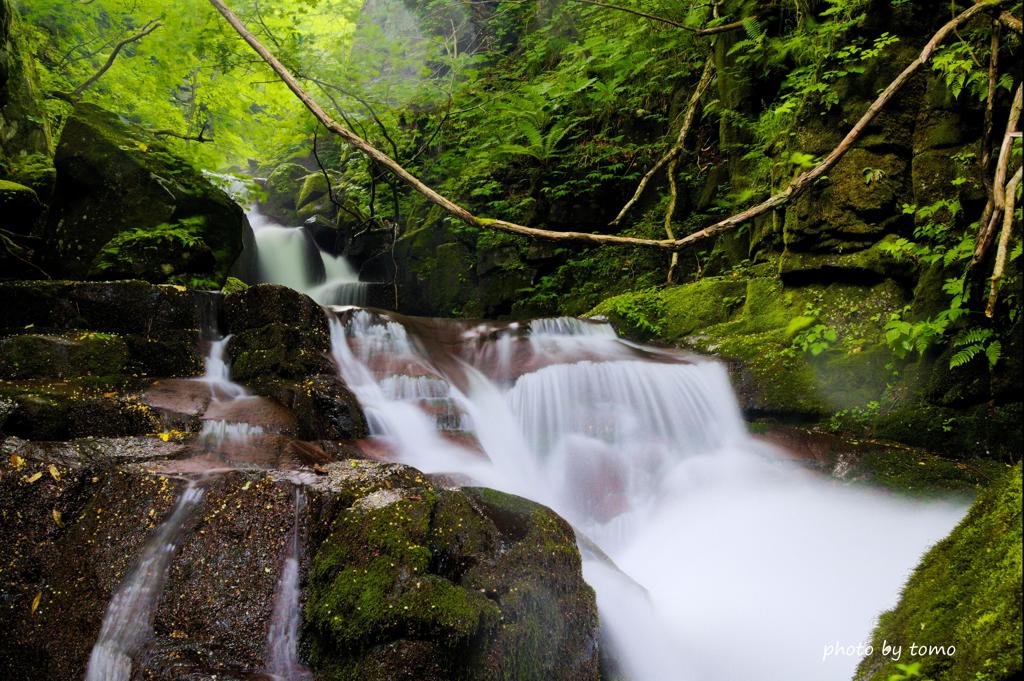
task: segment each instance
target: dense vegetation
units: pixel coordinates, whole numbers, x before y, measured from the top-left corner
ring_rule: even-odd
[[[605,316],[627,337],[715,354],[727,360],[746,415],[756,428],[858,439],[863,478],[911,492],[988,489],[958,531],[931,552],[906,587],[903,604],[882,618],[877,637],[910,639],[919,630],[962,651],[948,669],[865,660],[863,678],[1005,679],[1020,671],[1020,645],[998,623],[1020,624],[1021,299],[1021,13],[1019,3],[997,0],[721,0],[674,3],[663,0],[234,0],[230,9],[282,65],[276,74],[208,0],[0,0],[0,280],[7,319],[0,320],[0,427],[33,440],[151,433],[158,415],[118,392],[142,379],[197,373],[191,289],[230,292],[236,378],[288,408],[316,413],[295,426],[303,437],[333,439],[366,435],[358,406],[325,358],[330,340],[318,307],[300,296],[244,288],[253,234],[225,187],[231,174],[248,186],[264,213],[289,226],[303,224],[322,250],[346,256],[363,278],[388,290],[387,306],[416,315],[519,318],[560,314]],[[332,592],[328,578],[340,563],[330,544],[370,531],[353,517],[336,523],[316,560],[315,625],[325,638],[314,651],[326,666],[341,653],[330,645],[363,646],[393,625],[390,613],[364,613],[339,630],[331,609],[352,610],[362,589]],[[422,628],[449,630],[445,656],[496,623],[497,605],[436,577],[453,594],[447,622],[423,617]],[[372,535],[365,544],[417,569],[434,559],[397,539]],[[410,501],[427,544],[439,501],[432,490]],[[336,125],[317,120],[279,77],[283,68]],[[374,158],[345,143],[341,125],[381,153]],[[462,215],[415,183],[417,178],[457,205]],[[360,564],[367,585],[388,580]],[[95,289],[89,281],[140,279]],[[609,238],[642,243],[596,246]]]

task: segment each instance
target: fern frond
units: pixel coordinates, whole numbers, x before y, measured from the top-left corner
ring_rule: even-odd
[[[763,35],[763,30],[760,23],[755,16],[744,20],[742,25],[749,40],[756,41]]]
[[[1001,353],[1002,349],[1000,341],[995,340],[986,347],[985,353],[991,367],[994,367],[998,362],[1001,357]]]
[[[960,347],[982,343],[990,338],[993,333],[991,329],[982,327],[974,327],[966,330],[958,336],[954,342],[955,347]]]
[[[981,352],[982,348],[980,345],[971,345],[954,354],[951,358],[949,364],[950,369],[956,368],[965,365]]]

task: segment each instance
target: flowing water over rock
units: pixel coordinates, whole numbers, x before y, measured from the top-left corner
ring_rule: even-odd
[[[818,681],[849,678],[859,658],[823,655],[827,645],[866,642],[878,614],[895,603],[901,585],[925,548],[948,533],[965,511],[954,504],[913,502],[843,485],[810,472],[748,435],[724,367],[707,359],[620,341],[608,325],[565,318],[504,325],[418,319],[361,310],[344,310],[332,322],[333,353],[341,373],[366,411],[372,435],[362,448],[370,456],[407,463],[425,471],[518,494],[545,503],[574,523],[584,556],[584,574],[597,591],[603,630],[614,664],[631,681],[767,679]]]
[[[267,639],[268,659],[267,672],[279,681],[309,681],[313,676],[299,661],[298,656],[299,631],[301,622],[301,614],[299,580],[299,564],[301,548],[300,533],[300,523],[304,505],[304,494],[300,486],[295,487],[295,521],[275,595],[273,612]]]
[[[135,565],[116,591],[107,608],[99,637],[89,659],[86,681],[128,681],[131,677],[134,660],[151,636],[153,612],[163,587],[168,568],[176,552],[184,524],[203,495],[202,487],[191,481],[181,493],[173,510],[144,545]]]

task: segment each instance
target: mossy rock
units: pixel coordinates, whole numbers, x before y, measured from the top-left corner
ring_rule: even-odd
[[[131,259],[141,253],[149,262],[156,244],[182,252],[158,257],[157,265],[171,263],[220,287],[242,250],[246,222],[243,211],[231,198],[183,159],[170,152],[159,139],[138,127],[125,124],[115,115],[91,104],[79,104],[66,122],[54,161],[59,176],[45,236],[50,249],[46,263],[57,275],[77,278],[125,275]],[[139,273],[161,283],[169,278],[161,266]],[[98,264],[121,263],[109,272]],[[201,240],[206,249],[198,248],[192,240]],[[118,247],[129,249],[119,257]],[[98,263],[96,257],[107,248]],[[154,241],[146,242],[151,233]]]
[[[830,182],[820,189],[815,189],[802,196],[786,209],[784,236],[786,246],[790,251],[840,253],[865,249],[887,234],[898,229],[901,222],[907,222],[899,209],[899,202],[905,199],[903,190],[909,165],[905,157],[891,153],[877,153],[856,147],[846,154],[830,174]]]
[[[224,298],[224,315],[227,332],[232,334],[273,324],[293,325],[307,329],[312,335],[325,336],[328,328],[326,311],[306,295],[284,286],[269,284],[258,284],[232,292]]]
[[[856,681],[885,681],[898,672],[895,661],[882,650],[883,641],[902,646],[904,654],[899,663],[918,663],[921,677],[954,681],[1006,681],[1019,678],[1022,672],[1021,610],[1022,590],[1022,496],[1021,467],[1019,463],[998,482],[979,496],[964,519],[951,534],[928,552],[909,579],[895,608],[881,616],[872,638],[873,654],[862,661],[855,676]],[[944,652],[911,656],[910,645],[942,646]]]
[[[4,424],[4,433],[32,440],[65,440],[86,437],[110,437],[147,434],[158,431],[159,422],[155,413],[132,396],[123,396],[109,389],[116,386],[104,385],[102,380],[86,382],[79,379],[68,381],[0,381],[0,396],[13,402],[17,405]]]
[[[119,377],[125,373],[128,363],[128,352],[126,342],[115,334],[85,331],[59,335],[26,334],[0,339],[0,378],[11,379],[42,378],[62,378],[88,376],[107,377]]]
[[[207,274],[215,265],[214,254],[202,238],[205,222],[205,218],[191,218],[175,224],[163,224],[147,229],[128,230],[120,233],[103,246],[92,262],[87,276],[94,279],[142,279],[156,283],[165,283],[177,277]]]
[[[50,130],[43,104],[45,100],[40,88],[38,76],[30,45],[30,38],[22,27],[21,17],[8,0],[0,0],[0,171],[8,159],[15,159],[27,154],[39,153],[44,154],[49,153],[51,146]]]
[[[55,331],[77,329],[128,334],[158,335],[165,331],[199,329],[200,315],[196,298],[182,287],[154,285],[141,281],[94,282],[45,281],[0,282],[0,301],[5,309],[0,319],[0,333]]]
[[[329,171],[330,181],[330,187],[323,173],[318,171],[297,179],[301,183],[295,198],[295,208],[300,210],[312,203],[323,205],[333,206],[330,197],[331,190],[336,193],[336,199],[344,180],[337,172]],[[321,199],[326,199],[326,204],[322,204]]]
[[[289,162],[278,165],[268,176],[265,185],[266,197],[262,205],[267,212],[274,217],[289,222],[295,223],[296,200],[302,185],[302,179],[309,174],[309,170],[301,165]]]
[[[32,229],[41,215],[42,206],[34,190],[24,185],[9,181],[0,179],[0,228],[16,234],[28,234]]]
[[[337,500],[323,507],[328,528],[317,548],[309,574],[305,615],[311,662],[325,680],[380,681],[409,678],[454,681],[513,679],[531,680],[597,680],[597,619],[593,592],[582,580],[579,554],[571,528],[548,509],[528,501],[489,490],[438,490],[413,469],[362,462],[344,462],[328,466],[328,481]]]
[[[868,248],[841,253],[813,253],[784,251],[780,259],[779,268],[780,277],[787,283],[801,284],[811,282],[845,281],[869,283],[890,279],[910,281],[916,273],[913,263],[907,261],[899,262],[884,250],[886,245],[896,241],[897,235],[890,234]]]

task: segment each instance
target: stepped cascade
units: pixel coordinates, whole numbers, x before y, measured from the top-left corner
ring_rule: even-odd
[[[724,366],[711,359],[620,340],[607,323],[563,317],[506,324],[429,320],[355,308],[339,308],[331,324],[333,354],[340,371],[366,411],[372,436],[361,445],[368,455],[401,462],[469,484],[489,486],[540,501],[571,521],[584,557],[584,574],[597,593],[605,639],[626,677],[638,681],[776,678],[811,681],[849,679],[857,657],[821,659],[823,647],[836,641],[866,641],[878,613],[894,604],[909,565],[933,542],[945,535],[965,511],[957,504],[910,502],[844,486],[811,472],[747,433]],[[873,555],[870,567],[857,557]]]

